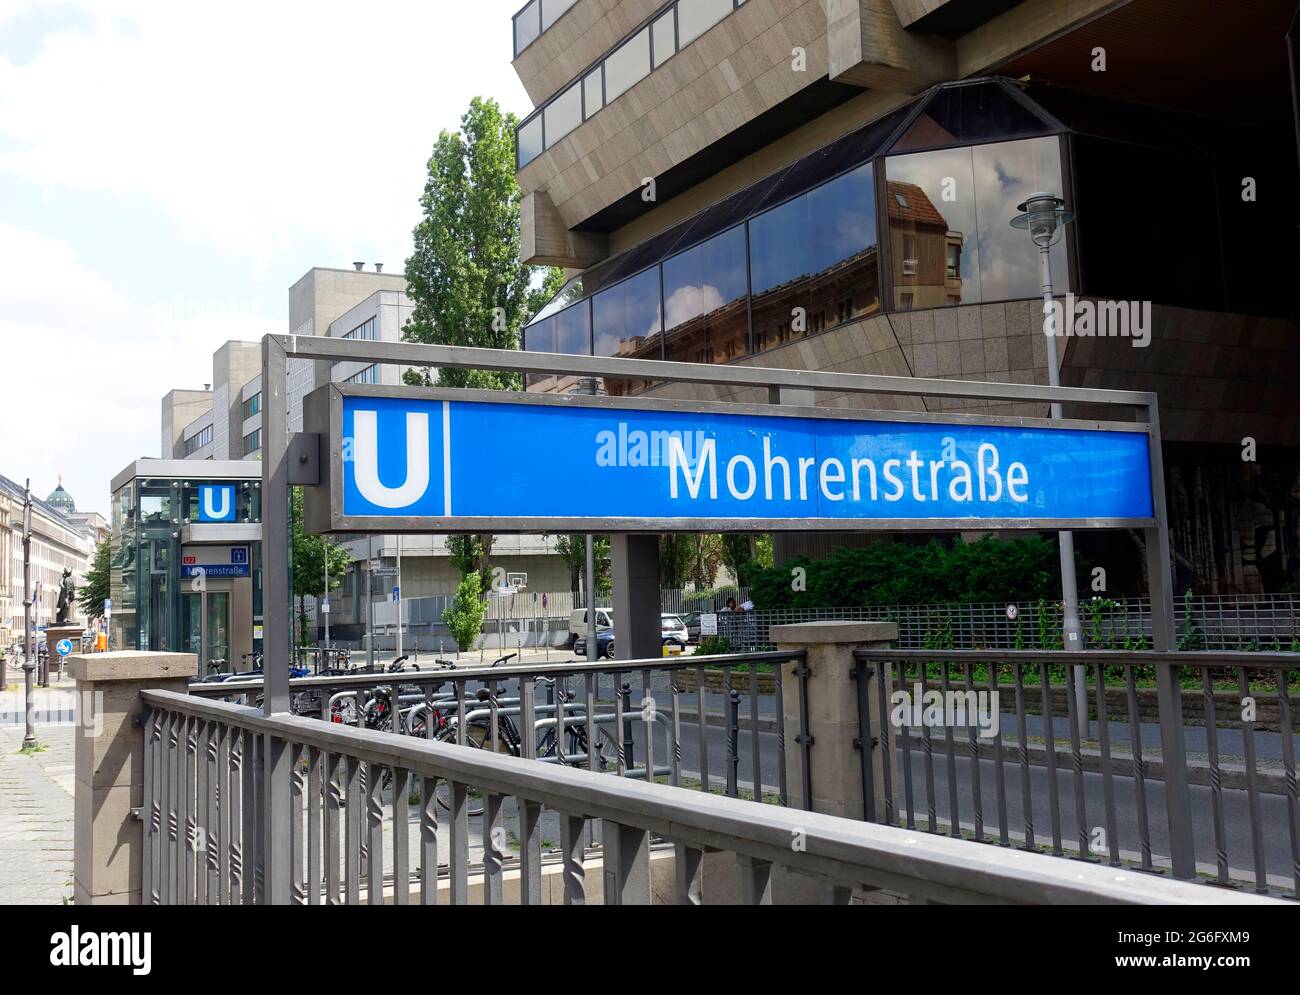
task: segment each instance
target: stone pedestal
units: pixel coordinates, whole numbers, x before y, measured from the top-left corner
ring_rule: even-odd
[[[811,623],[771,626],[770,637],[780,650],[806,649],[808,732],[814,740],[810,753],[811,810],[861,821],[865,808],[861,757],[854,741],[860,739],[859,698],[853,654],[856,649],[888,647],[897,636],[896,622],[823,621]],[[795,741],[801,722],[800,677],[796,663],[782,664],[783,721],[786,732],[786,771],[790,807],[804,807],[804,746]],[[875,821],[885,821],[884,765],[886,736],[889,747],[892,792],[896,802],[899,784],[894,730],[887,715],[879,714],[878,672],[870,677],[868,700],[871,736],[878,742],[871,748],[876,805]]]
[[[81,638],[85,630],[83,626],[72,624],[58,626],[54,625],[46,627],[45,634],[48,653],[43,667],[38,666],[38,683],[47,687],[49,683],[50,670],[58,668],[60,659],[55,647],[62,639],[67,639],[72,643],[73,653],[81,653]]]
[[[67,669],[77,683],[77,722],[75,750],[74,847],[74,893],[76,904],[139,904],[142,875],[143,823],[134,813],[143,805],[144,769],[144,742],[142,690],[165,690],[184,693],[198,671],[196,654],[132,652],[68,656]]]

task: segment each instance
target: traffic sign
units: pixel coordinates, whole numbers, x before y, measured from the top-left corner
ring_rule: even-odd
[[[400,603],[400,587],[395,585],[392,589],[391,596],[393,603]]]
[[[72,653],[73,645],[71,640],[65,638],[58,641],[55,646],[56,653],[61,657],[67,656]]]

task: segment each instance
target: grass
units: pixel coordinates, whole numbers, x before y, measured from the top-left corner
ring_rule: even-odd
[[[22,755],[29,756],[33,756],[39,753],[47,752],[49,745],[38,742],[33,746],[20,748],[17,752]]]

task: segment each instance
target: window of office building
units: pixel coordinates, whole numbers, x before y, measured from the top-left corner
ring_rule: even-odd
[[[752,219],[749,223],[750,264],[752,287],[752,314],[755,350],[761,352],[807,335],[810,298],[809,222],[807,198],[805,194],[786,202]]]
[[[650,31],[648,27],[635,35],[611,54],[604,62],[606,101],[613,101],[650,73]]]
[[[543,116],[538,114],[528,120],[517,130],[518,151],[517,152],[518,164],[520,168],[530,162],[543,151]]]
[[[184,444],[184,454],[188,456],[193,454],[212,442],[213,434],[212,426],[205,426],[200,432],[186,440]]]
[[[679,29],[679,43],[684,48],[734,10],[733,0],[680,0],[677,6]]]
[[[955,301],[968,304],[1034,297],[1039,289],[1038,251],[1026,233],[1009,226],[1020,205],[1036,190],[1061,191],[1063,186],[1059,138],[1052,136],[891,156],[886,159],[887,191],[886,200],[893,257],[893,286],[898,307],[907,293],[915,307],[945,306]],[[1051,249],[1052,270],[1058,289],[1070,290],[1065,239]]]
[[[243,443],[244,447],[243,452],[245,456],[251,455],[261,449],[261,429],[258,429],[243,437]]]
[[[672,8],[652,23],[652,39],[654,63],[655,68],[661,67],[676,51],[676,37],[675,14]]]
[[[377,365],[371,365],[345,378],[343,382],[347,384],[379,384],[379,369]]]
[[[343,335],[343,339],[355,340],[378,341],[379,337],[378,331],[377,318],[372,316],[372,317]]]
[[[666,359],[706,363],[725,363],[749,354],[749,341],[744,226],[738,226],[665,261],[663,266]]]
[[[583,86],[584,112],[585,118],[589,118],[602,108],[604,104],[602,71],[599,66],[593,71],[583,78]]]
[[[260,391],[243,400],[242,405],[242,417],[246,419],[255,415],[261,411],[261,403],[262,395]]]
[[[544,113],[546,142],[550,147],[582,123],[582,86],[575,83],[554,100],[546,105]]]

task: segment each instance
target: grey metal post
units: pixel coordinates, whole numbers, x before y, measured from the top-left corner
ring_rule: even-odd
[[[585,569],[587,637],[586,646],[586,654],[588,662],[595,663],[598,659],[598,650],[597,629],[595,617],[595,581],[594,538],[593,534],[586,534],[585,541],[586,564]]]
[[[367,536],[367,552],[365,593],[366,601],[366,628],[367,662],[369,668],[373,672],[375,662],[373,623],[374,619],[373,606],[373,588],[372,571],[374,551],[373,546],[373,536]]]
[[[586,645],[587,662],[594,663],[598,660],[598,644],[595,614],[596,575],[594,549],[594,534],[588,533],[585,537],[585,572],[587,636]],[[593,377],[580,379],[579,392],[594,395],[599,393],[599,380]]]
[[[397,590],[397,621],[395,649],[395,657],[402,657],[403,651],[402,582],[401,566],[402,554],[402,537],[399,533],[396,537],[396,582],[395,586]]]
[[[1059,545],[1063,606],[1063,648],[1068,651],[1084,649],[1079,612],[1073,535],[1072,531],[1060,531]],[[1052,311],[1053,291],[1050,261],[1050,244],[1039,244],[1040,276],[1044,310],[1044,324],[1049,386],[1060,387],[1059,364],[1056,342],[1056,329],[1050,326]],[[1088,696],[1085,666],[1076,666],[1074,670],[1077,706],[1081,730],[1086,737],[1088,730]],[[1058,420],[1063,418],[1062,404],[1053,401],[1050,406],[1051,419]]]
[[[1173,876],[1191,880],[1196,874],[1181,692],[1176,664],[1157,664],[1156,675],[1163,761],[1165,769],[1165,794]],[[1147,409],[1149,432],[1150,469],[1155,526],[1145,530],[1146,561],[1152,623],[1153,650],[1167,653],[1175,648],[1175,635],[1172,576],[1158,402],[1153,399]]]
[[[32,603],[30,575],[31,514],[30,479],[25,484],[23,512],[23,555],[24,609],[24,650],[25,732],[23,743],[25,749],[35,748],[37,742],[34,733],[34,697],[35,645],[32,628]]]
[[[329,545],[327,539],[324,543],[325,554],[323,558],[324,588],[323,600],[326,610],[322,612],[324,627],[324,650],[328,651],[330,639],[329,628]],[[318,667],[325,664],[326,660],[322,658]]]
[[[264,714],[289,713],[289,669],[292,634],[290,570],[290,489],[288,471],[288,447],[287,356],[279,340],[269,335],[263,338],[262,379],[264,396],[263,519],[263,579],[266,632],[263,661]],[[290,818],[290,753],[284,740],[267,735],[263,747],[263,813],[261,846],[264,858],[264,894],[267,904],[288,904],[290,899]]]

